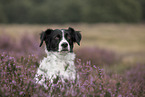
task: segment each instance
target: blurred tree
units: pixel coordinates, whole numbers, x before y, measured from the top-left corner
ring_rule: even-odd
[[[81,8],[79,3],[76,3],[76,1],[72,0],[69,2],[63,7],[62,16],[64,16],[64,22],[68,22],[68,21],[73,23],[78,22],[82,21],[81,20],[82,15],[81,17],[82,12],[81,14]]]
[[[78,0],[30,0],[0,0],[0,22],[3,23],[68,23],[85,22],[89,23],[104,22],[137,22],[141,21],[142,17],[145,21],[145,1],[143,0],[136,1],[136,0],[88,0],[82,0],[84,1]]]
[[[141,4],[142,14],[142,18],[145,23],[145,0],[139,0],[140,4]]]
[[[27,1],[29,0],[21,1],[23,0],[17,1],[19,0],[14,0],[12,1],[8,2],[10,3],[5,3],[5,8],[4,9],[6,16],[7,14],[8,22],[11,23],[25,23],[30,22],[26,20],[29,18],[29,14],[28,13],[31,6],[32,5],[28,5],[31,3]]]
[[[88,1],[90,0],[85,0],[85,3],[87,3],[83,5],[85,5],[83,9],[83,11],[84,21],[89,22],[136,22],[140,21],[141,17],[141,11],[140,11],[141,9],[138,2],[134,0],[108,0],[110,1],[106,0],[94,0]]]
[[[4,12],[2,4],[0,4],[0,23],[4,23],[5,22],[6,23],[7,22],[7,18]]]

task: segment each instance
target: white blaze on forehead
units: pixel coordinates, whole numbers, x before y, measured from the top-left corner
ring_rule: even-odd
[[[62,44],[65,43],[67,43],[68,45],[67,49],[68,49],[69,52],[70,50],[70,46],[68,42],[65,38],[64,31],[65,30],[61,30],[62,34],[62,40],[60,41],[58,51],[62,51],[63,47],[62,49]]]

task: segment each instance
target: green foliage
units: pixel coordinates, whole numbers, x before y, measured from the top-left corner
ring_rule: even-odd
[[[104,96],[105,97],[111,97],[111,95],[107,90]]]
[[[0,3],[0,23],[3,22],[7,22],[7,19],[5,13],[4,13],[2,5]]]
[[[145,22],[145,0],[137,0],[140,2],[142,11],[142,17]]]
[[[0,0],[0,22],[3,23],[67,23],[86,22],[90,23],[101,22],[138,22],[142,20],[142,16],[144,20],[145,18],[145,6],[144,8],[145,2],[142,0],[137,1],[135,0],[87,0],[82,0],[84,1],[78,0],[56,0],[30,0],[12,0],[14,1],[8,0]]]
[[[85,22],[136,22],[140,21],[141,17],[141,15],[139,3],[134,0],[108,0],[110,1],[106,0],[92,0],[90,1],[86,0],[86,6],[87,6],[84,12],[84,16],[87,16],[83,19],[87,21]]]

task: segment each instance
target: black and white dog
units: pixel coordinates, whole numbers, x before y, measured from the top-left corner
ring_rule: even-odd
[[[74,43],[78,43],[76,44],[80,45],[81,37],[80,31],[76,31],[72,28],[69,27],[68,29],[54,29],[56,30],[49,29],[45,30],[47,31],[42,32],[40,37],[41,41],[40,46],[41,47],[43,43],[44,40],[46,45],[45,52],[47,53],[47,57],[44,57],[44,58],[40,63],[39,67],[35,76],[36,83],[38,83],[42,85],[47,88],[46,84],[45,86],[45,81],[46,79],[51,81],[52,83],[54,78],[55,79],[59,76],[64,82],[65,78],[67,80],[72,80],[72,81],[76,80],[77,77],[76,70],[74,63],[75,55],[73,52],[73,47]],[[39,79],[39,76],[41,76],[41,79]]]

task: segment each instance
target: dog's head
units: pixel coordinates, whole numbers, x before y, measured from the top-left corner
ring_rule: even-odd
[[[45,31],[41,33],[40,40],[41,40],[40,47],[42,46],[43,42],[44,41],[45,41],[46,47],[48,51],[54,51],[63,52],[61,51],[73,52],[73,47],[74,43],[78,43],[76,44],[80,45],[81,37],[80,31],[76,31],[72,28],[69,27],[68,29],[59,29],[51,30],[53,29],[48,29]]]

